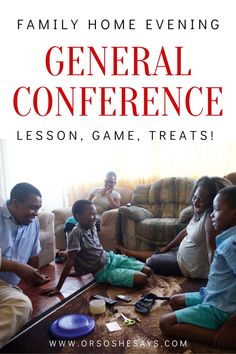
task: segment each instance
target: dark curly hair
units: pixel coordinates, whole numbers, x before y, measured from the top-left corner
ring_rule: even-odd
[[[90,205],[94,205],[91,201],[87,200],[84,200],[82,199],[77,201],[73,204],[72,209],[72,213],[75,218],[76,218],[77,213],[78,214],[83,214],[84,210],[85,212],[86,207]]]
[[[28,198],[31,194],[41,197],[42,197],[41,193],[40,192],[36,187],[31,184],[24,182],[23,182],[15,185],[12,189],[10,193],[10,202],[11,204],[14,199],[21,203],[24,203]]]
[[[227,187],[220,190],[218,194],[221,195],[224,199],[224,200],[230,209],[235,209],[236,207],[236,186],[229,186],[231,187]]]
[[[199,187],[201,187],[205,188],[208,192],[210,201],[209,202],[209,208],[212,209],[213,207],[213,201],[218,192],[225,187],[231,186],[232,184],[231,182],[224,178],[218,177],[212,177],[204,176],[197,180],[193,188],[191,195],[191,201],[196,191]]]

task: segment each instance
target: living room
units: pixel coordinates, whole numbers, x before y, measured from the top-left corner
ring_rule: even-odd
[[[156,207],[156,201],[164,196],[170,198],[171,191],[180,189],[185,191],[184,199],[182,193],[179,201],[170,199],[169,202],[174,205],[173,210],[175,219],[179,218],[181,211],[189,206],[189,195],[196,180],[204,175],[222,177],[227,177],[235,185],[235,177],[233,159],[234,144],[227,144],[222,154],[220,146],[212,142],[179,142],[164,144],[160,142],[151,145],[147,144],[134,144],[130,142],[124,146],[121,142],[109,149],[109,144],[98,146],[93,150],[87,145],[85,150],[79,148],[75,145],[47,144],[16,144],[1,139],[0,143],[1,151],[1,192],[2,200],[8,199],[11,187],[15,184],[24,181],[34,184],[41,191],[43,203],[39,216],[41,227],[43,247],[41,261],[42,270],[51,277],[55,284],[64,266],[53,263],[56,251],[66,249],[65,235],[63,229],[66,218],[71,215],[71,206],[78,199],[88,197],[90,191],[95,187],[103,187],[106,172],[113,170],[117,173],[117,184],[114,188],[121,193],[121,203],[130,213],[131,208],[125,206],[130,202],[132,207],[138,206],[153,211]],[[129,227],[125,230],[123,224],[120,230],[117,211],[109,211],[102,216],[100,236],[102,244],[107,251],[111,249],[116,250],[115,244],[117,237],[121,237],[124,246],[133,249],[153,251],[163,246],[173,238],[173,230],[160,240],[156,237],[154,243],[142,236],[136,238],[137,234],[131,235]],[[62,296],[54,300],[43,297],[41,310],[38,308],[35,314],[39,314],[73,293],[76,289],[81,288],[93,279],[89,277],[78,281],[71,276]],[[33,303],[36,309],[39,297],[35,295],[38,290],[32,292],[29,288],[22,286],[24,290],[34,297]],[[153,194],[150,198],[155,200],[148,204],[150,190]],[[53,271],[45,265],[49,263],[54,267]],[[200,283],[196,282],[193,286],[194,290]],[[84,153],[77,157],[77,150]],[[162,188],[162,192],[158,192],[158,188]],[[146,217],[154,217],[147,214]]]
[[[235,41],[235,5],[233,1],[225,3],[219,0],[190,2],[186,0],[137,2],[100,0],[96,1],[52,1],[9,0],[4,2],[0,14],[1,49],[0,66],[1,87],[0,97],[0,349],[2,338],[13,338],[0,352],[44,353],[53,352],[108,353],[174,353],[224,352],[219,346],[230,346],[235,340],[235,320],[225,321],[217,333],[207,332],[197,325],[207,318],[202,312],[194,332],[184,321],[184,347],[175,331],[181,324],[176,324],[172,310],[187,304],[180,293],[200,292],[197,299],[210,293],[202,289],[212,277],[212,263],[214,276],[222,276],[224,268],[220,260],[235,250],[232,236],[226,252],[221,248],[222,230],[234,224],[232,201],[234,194],[231,189],[218,193],[229,181],[236,186],[235,150]],[[53,338],[52,326],[62,316],[62,325],[72,314],[82,314],[92,325],[92,332],[65,346]],[[99,267],[104,271],[112,259],[122,259],[127,256],[138,268],[131,277],[123,276],[122,281],[141,286],[132,288],[102,283]],[[235,310],[235,271],[229,277],[223,276],[223,286],[213,287],[214,293],[225,291],[220,297],[221,320],[233,312],[226,300],[231,299]],[[72,214],[72,207],[76,201],[88,198],[95,187],[105,193],[111,209],[96,214],[92,203]],[[93,254],[75,252],[80,246],[75,236],[85,224],[87,241],[96,240],[98,267],[85,274],[80,269],[81,259],[84,267],[95,263]],[[117,302],[96,315],[90,311],[90,303],[97,294]],[[117,177],[114,188],[105,189],[106,173],[113,170]],[[5,295],[11,306],[5,306],[8,327],[3,337],[2,320]],[[214,182],[213,190],[194,184],[205,175],[201,183]],[[90,227],[83,221],[84,211],[90,213]],[[175,248],[171,262],[159,264]],[[199,336],[200,342],[187,338],[187,334]],[[29,184],[34,186],[32,196],[26,193]],[[222,194],[232,192],[226,203]],[[204,344],[203,338],[210,340],[215,346]],[[15,324],[14,315],[24,313]],[[197,253],[194,243],[201,239]],[[24,213],[25,202],[31,213]],[[143,261],[142,267],[131,258]],[[225,267],[235,260],[233,255]],[[116,192],[116,199],[111,197],[111,192]],[[111,324],[117,330],[108,330]],[[220,212],[223,204],[223,221]],[[66,226],[74,228],[66,232]],[[233,291],[230,297],[227,288]]]

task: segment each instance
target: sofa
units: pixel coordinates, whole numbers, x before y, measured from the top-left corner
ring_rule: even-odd
[[[54,224],[54,215],[52,212],[46,211],[40,211],[38,215],[39,222],[40,226],[40,233],[39,237],[40,239],[41,251],[39,255],[39,269],[43,266],[47,265],[53,261],[54,261],[55,257],[55,245]]]
[[[231,172],[233,173],[230,173],[224,176],[224,178],[228,180],[234,185],[236,185],[236,172]]]
[[[186,226],[192,215],[192,210],[189,206],[190,202],[189,198],[194,184],[194,180],[190,178],[180,177],[162,178],[161,179],[149,185],[140,185],[135,189],[132,197],[131,206],[124,206],[120,207],[119,211],[121,223],[121,235],[123,246],[128,249],[139,250],[156,251],[167,244]]]
[[[131,206],[123,206],[119,209],[119,213],[121,236],[120,236],[124,247],[133,250],[139,250],[156,251],[167,244],[187,225],[191,218],[193,213],[190,198],[191,192],[195,181],[190,178],[178,177],[180,178],[173,177],[161,179],[149,185],[143,185],[139,186],[135,189],[132,197]],[[236,184],[236,173],[234,172],[222,177],[216,177],[219,184],[227,187],[231,184]]]
[[[54,226],[54,215],[52,212],[46,211],[41,211],[38,213],[38,217],[40,226],[40,233],[39,237],[40,239],[41,251],[39,255],[39,268],[49,264],[50,262],[54,261],[55,255],[55,247]],[[0,206],[4,205],[4,200],[0,196]]]
[[[120,227],[118,209],[112,209],[103,213],[101,217],[100,224],[100,230],[98,234],[101,242],[105,250],[111,250],[115,251],[115,245],[116,241],[120,234]],[[59,208],[52,211],[55,216],[54,230],[55,228],[55,245],[57,250],[65,250],[67,246],[65,234],[63,230],[64,224],[67,218],[72,215],[71,208]],[[116,187],[116,190],[120,193],[121,197],[121,205],[125,205],[131,201],[132,195],[132,190],[128,188],[122,187]]]

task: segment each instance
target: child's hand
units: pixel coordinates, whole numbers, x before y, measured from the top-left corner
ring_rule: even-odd
[[[53,296],[54,296],[60,293],[60,289],[59,291],[57,287],[53,287],[55,288],[47,288],[43,289],[40,291],[40,295]]]

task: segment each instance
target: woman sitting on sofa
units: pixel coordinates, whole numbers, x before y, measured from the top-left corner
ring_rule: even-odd
[[[103,213],[108,210],[113,209],[119,208],[120,206],[121,197],[119,192],[114,190],[114,188],[116,184],[116,174],[112,171],[107,173],[105,179],[104,183],[104,187],[100,188],[94,188],[90,193],[87,199],[93,202],[96,208],[97,212],[97,219],[100,220]]]
[[[208,277],[209,267],[213,259],[215,247],[215,239],[216,233],[212,226],[210,218],[210,214],[212,210],[213,200],[220,189],[231,184],[229,181],[221,178],[204,176],[197,181],[192,192],[192,196],[193,216],[186,228],[181,231],[167,246],[161,248],[158,253],[153,254],[151,251],[134,251],[126,249],[118,244],[117,249],[129,256],[133,256],[142,260],[146,260],[146,264],[158,274],[165,275],[183,275],[192,278],[198,278],[205,279]]]

